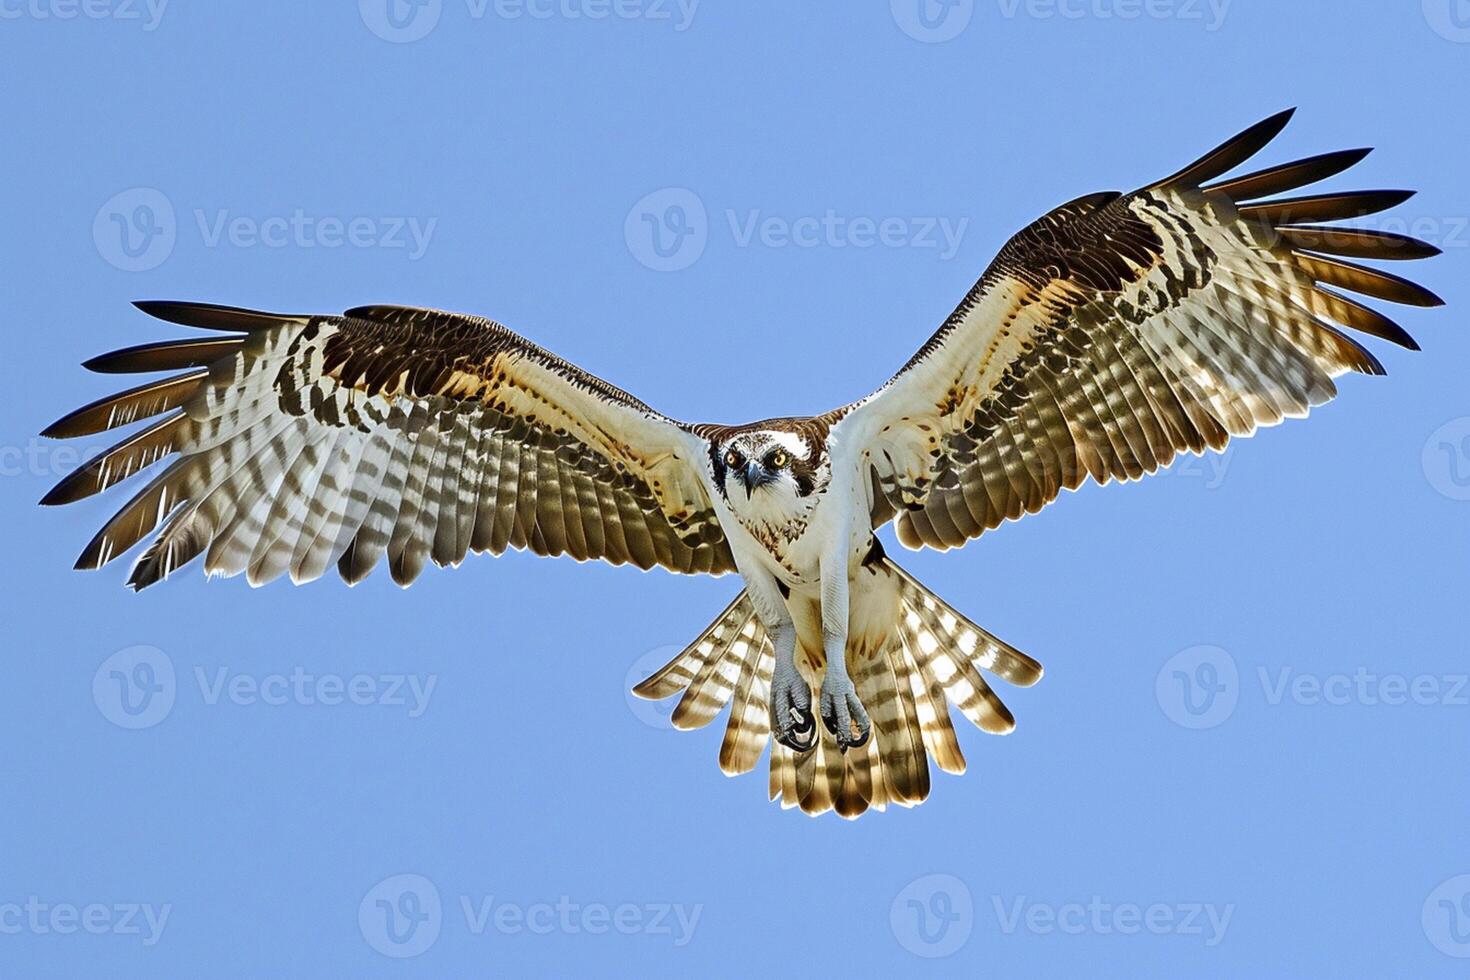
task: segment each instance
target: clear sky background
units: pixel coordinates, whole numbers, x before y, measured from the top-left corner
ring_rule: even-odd
[[[286,3],[0,0],[7,347],[2,370],[7,675],[0,718],[0,974],[16,977],[730,975],[1041,975],[1462,976],[1470,938],[1465,610],[1470,583],[1470,397],[1467,307],[1470,6],[1460,1],[1020,0],[822,4],[570,0]],[[1002,691],[1020,723],[1008,739],[960,731],[970,773],[936,777],[928,803],[844,823],[769,805],[764,771],[729,780],[716,769],[719,728],[677,733],[625,689],[710,620],[740,585],[515,555],[428,573],[406,593],[380,572],[360,587],[206,581],[196,568],[138,597],[122,589],[127,562],[82,575],[70,562],[129,490],[59,511],[34,502],[102,438],[55,446],[33,435],[59,414],[118,386],[76,366],[98,352],[179,333],[130,309],[133,298],[185,298],[311,312],[383,300],[491,315],[679,418],[728,421],[822,411],[877,386],[930,334],[1010,234],[1063,200],[1160,178],[1248,124],[1291,104],[1303,107],[1269,162],[1358,145],[1381,149],[1333,187],[1418,187],[1422,195],[1372,225],[1418,233],[1447,253],[1412,270],[1451,306],[1401,315],[1424,354],[1373,344],[1390,376],[1345,379],[1342,398],[1314,416],[1125,489],[1089,487],[956,553],[902,558],[925,583],[1048,667],[1037,688]]]

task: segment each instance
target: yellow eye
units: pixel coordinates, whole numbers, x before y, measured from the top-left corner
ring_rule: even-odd
[[[740,462],[740,455],[736,450],[732,449],[725,454],[725,462],[727,466],[734,467],[738,466]]]
[[[788,453],[784,450],[778,449],[772,455],[770,459],[772,466],[779,469],[786,467],[790,460]]]

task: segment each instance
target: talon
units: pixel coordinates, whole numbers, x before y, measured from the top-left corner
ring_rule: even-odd
[[[818,741],[814,725],[809,725],[808,727],[794,731],[792,740],[788,743],[791,748],[800,753],[804,753],[813,749]],[[805,737],[801,738],[796,737],[801,735],[805,732]]]
[[[774,678],[771,696],[771,732],[776,742],[798,753],[803,754],[812,750],[817,742],[815,719],[810,709],[811,693],[805,682],[793,672],[789,679]]]
[[[792,713],[796,724],[789,732],[790,740],[788,746],[799,752],[806,752],[815,747],[817,741],[814,718],[809,710],[792,709]]]
[[[830,678],[824,680],[820,706],[824,725],[833,736],[840,751],[845,753],[848,748],[860,747],[866,744],[870,736],[870,720],[850,680],[843,678]]]

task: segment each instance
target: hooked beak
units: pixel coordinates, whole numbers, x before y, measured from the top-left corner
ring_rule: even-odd
[[[751,495],[755,490],[764,485],[771,482],[775,479],[775,475],[767,470],[756,461],[752,460],[747,462],[746,466],[741,472],[741,479],[747,491],[747,496]]]

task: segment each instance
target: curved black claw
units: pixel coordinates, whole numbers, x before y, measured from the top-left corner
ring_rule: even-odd
[[[817,734],[814,717],[809,707],[799,709],[793,708],[790,713],[794,723],[794,727],[788,729],[783,744],[799,753],[806,753],[815,747],[817,740]]]
[[[835,738],[840,752],[845,753],[850,748],[865,746],[870,736],[871,724],[866,710],[857,696],[851,681],[846,678],[833,678],[829,676],[823,682],[820,701],[820,710],[824,725]]]
[[[773,679],[770,707],[771,713],[771,730],[776,742],[798,753],[810,752],[818,742],[815,720],[811,708],[811,691],[806,682],[794,673],[789,680]]]

